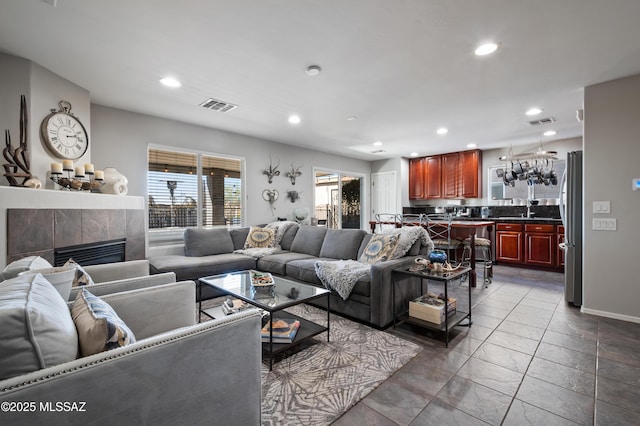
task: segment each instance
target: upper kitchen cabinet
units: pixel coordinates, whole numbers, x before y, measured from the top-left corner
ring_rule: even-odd
[[[467,198],[481,198],[481,180],[482,173],[481,150],[471,150],[409,160],[409,195],[411,199]]]
[[[426,159],[422,158],[409,159],[409,199],[421,199],[425,198],[424,181],[425,183],[424,174],[424,165]]]

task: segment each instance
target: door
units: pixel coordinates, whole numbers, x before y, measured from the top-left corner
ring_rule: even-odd
[[[441,165],[442,169],[441,173],[442,185],[442,198],[455,198],[458,196],[459,168],[459,158],[458,153],[451,153],[442,155]]]
[[[315,215],[318,221],[318,225],[325,226],[332,229],[344,229],[349,228],[362,229],[362,210],[364,177],[335,171],[315,170]]]
[[[381,213],[387,213],[398,214],[397,199],[396,172],[392,171],[390,172],[372,173],[371,193],[372,203],[371,218],[374,219],[376,214]]]
[[[425,179],[425,198],[441,198],[442,191],[441,170],[441,156],[427,157],[424,165],[425,169],[424,173]]]

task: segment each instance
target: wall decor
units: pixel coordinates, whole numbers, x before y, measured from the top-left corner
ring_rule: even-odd
[[[296,168],[291,162],[291,170],[290,172],[286,172],[285,176],[290,178],[292,185],[295,185],[296,179],[298,177],[303,173],[299,170],[303,167],[303,164],[299,164],[301,165]]]
[[[279,176],[281,172],[277,170],[279,166],[280,163],[278,159],[278,162],[274,167],[272,162],[271,155],[269,158],[269,167],[263,171],[263,174],[267,175],[268,179],[268,183],[270,183],[271,185],[274,176]]]
[[[276,211],[275,210],[275,204],[274,206],[275,201],[279,198],[279,193],[277,190],[273,189],[265,189],[262,194],[263,199],[268,202],[269,202],[272,212]]]
[[[288,198],[290,199],[292,203],[295,203],[300,197],[300,193],[301,195],[302,191],[288,190],[287,193]]]
[[[49,151],[58,158],[67,159],[77,159],[83,156],[87,150],[89,145],[88,133],[82,123],[71,111],[72,107],[69,101],[62,100],[58,102],[59,110],[51,109],[50,112],[42,121],[40,130],[42,140]]]
[[[3,165],[5,172],[5,177],[11,186],[24,186],[26,182],[32,178],[30,167],[28,151],[28,117],[26,105],[26,99],[25,95],[21,95],[20,108],[20,138],[19,145],[15,150],[12,145],[10,132],[7,128],[5,131],[5,147],[3,150],[3,157],[9,162]],[[22,178],[22,182],[19,184],[17,179]]]

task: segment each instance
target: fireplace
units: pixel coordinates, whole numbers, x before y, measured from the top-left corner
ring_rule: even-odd
[[[117,262],[121,262],[125,260],[125,249],[126,239],[120,239],[73,246],[54,248],[54,266],[63,266],[68,259],[72,258],[77,263],[83,266],[102,264]]]

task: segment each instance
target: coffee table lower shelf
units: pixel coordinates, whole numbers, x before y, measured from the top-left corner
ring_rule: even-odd
[[[271,361],[274,356],[299,344],[308,340],[317,335],[329,330],[329,328],[287,312],[277,312],[273,314],[274,320],[281,319],[292,319],[300,321],[300,326],[293,341],[290,343],[276,343],[262,342],[262,352],[268,357],[269,363],[271,366]]]
[[[407,311],[396,316],[396,324],[404,322],[416,325],[426,329],[445,333],[445,342],[448,346],[449,339],[448,332],[453,328],[469,317],[469,313],[459,311],[449,316],[447,321],[439,324],[412,317],[411,318]]]

